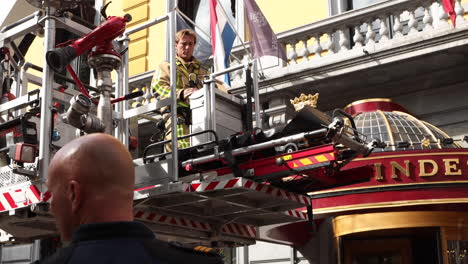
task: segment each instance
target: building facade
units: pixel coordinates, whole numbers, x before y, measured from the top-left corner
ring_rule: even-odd
[[[319,193],[309,193],[314,199],[315,230],[298,224],[270,230],[271,243],[281,241],[294,245],[274,246],[264,243],[237,249],[237,263],[297,263],[303,253],[310,263],[465,263],[466,241],[465,213],[466,191],[464,184],[466,175],[464,150],[442,145],[440,150],[416,149],[396,149],[397,144],[419,144],[423,138],[398,138],[395,132],[408,126],[414,128],[408,121],[400,126],[391,126],[389,122],[395,122],[410,115],[413,123],[424,124],[423,136],[439,134],[454,140],[461,146],[467,146],[463,139],[467,131],[466,80],[464,75],[468,25],[465,21],[465,1],[456,1],[456,28],[451,24],[439,1],[319,1],[297,3],[291,11],[288,6],[268,4],[258,0],[260,7],[276,32],[288,55],[287,63],[266,57],[261,60],[260,96],[263,128],[273,128],[286,124],[294,114],[290,100],[302,93],[320,93],[319,109],[330,112],[361,99],[372,98],[392,99],[407,109],[402,117],[384,117],[381,121],[389,124],[390,130],[382,141],[389,145],[388,150],[396,153],[377,153],[369,158],[353,162],[350,166],[371,166],[369,175],[375,184],[372,188],[349,186],[350,190]],[[231,93],[245,95],[244,77],[241,72],[231,75],[233,82]],[[249,57],[243,46],[234,47],[232,66],[247,61]],[[385,109],[374,108],[371,115],[381,115]],[[297,241],[304,232],[310,232],[310,237]],[[144,87],[144,78],[140,78],[135,87]],[[445,132],[430,132],[433,126]],[[361,115],[361,122],[377,122],[368,120]],[[431,139],[430,144],[437,144],[438,139]],[[243,21],[238,13],[237,19]],[[300,15],[296,12],[307,12]]]
[[[289,57],[286,62],[273,58],[261,58],[259,89],[261,110],[261,126],[265,129],[278,127],[287,123],[295,113],[290,100],[301,94],[320,93],[319,109],[330,113],[336,108],[343,108],[349,104],[362,133],[373,139],[372,129],[381,128],[379,135],[385,147],[371,156],[353,161],[348,168],[369,167],[369,182],[330,191],[309,193],[314,200],[314,224],[310,226],[303,223],[265,229],[265,240],[281,244],[273,246],[265,243],[237,249],[233,259],[237,263],[296,263],[303,260],[302,255],[311,263],[467,263],[465,256],[467,245],[466,185],[468,174],[464,137],[468,130],[467,84],[468,24],[465,13],[468,9],[468,1],[455,0],[456,26],[452,24],[439,1],[435,0],[325,0],[319,1],[295,0],[290,3],[268,0],[257,0],[259,5]],[[132,106],[144,105],[156,99],[148,87],[153,73],[160,61],[167,59],[167,26],[163,23],[132,35],[129,50],[131,85],[133,89],[142,89],[146,95],[133,101]],[[202,11],[208,0],[193,1],[119,0],[109,6],[107,13],[111,15],[131,14],[133,18],[129,29],[163,15],[176,6],[192,20],[202,22],[205,15]],[[243,0],[221,1],[234,18],[233,22],[239,35],[230,65],[238,65],[249,60],[247,31],[243,11]],[[246,97],[243,72],[236,72],[231,75],[232,84],[231,93]],[[39,37],[33,43],[26,59],[39,66],[44,62],[37,55],[41,48],[43,40]],[[388,99],[400,104],[406,111],[385,105]],[[412,131],[411,136],[402,136],[409,128],[424,131],[417,137]],[[101,8],[107,1],[95,0],[94,5]],[[356,103],[352,102],[368,98],[386,98]],[[421,147],[428,140],[428,147]]]

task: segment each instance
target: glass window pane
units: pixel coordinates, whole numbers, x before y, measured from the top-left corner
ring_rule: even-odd
[[[383,0],[352,0],[352,8],[355,9],[361,8],[374,4],[378,2],[380,2]]]

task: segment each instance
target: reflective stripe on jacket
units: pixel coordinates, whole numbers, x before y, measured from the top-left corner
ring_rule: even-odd
[[[196,87],[200,89],[203,85],[203,78],[210,73],[200,65],[202,64],[196,59],[194,57],[192,61],[186,62],[181,58],[177,57],[176,63],[177,71],[176,86],[176,90],[178,99],[178,105],[188,107],[189,105],[188,98],[184,98],[184,100],[180,100],[181,98],[181,94],[185,88],[192,88],[189,84],[189,75],[193,73],[196,75],[197,82]],[[154,76],[151,84],[151,88],[158,94],[159,94],[161,99],[170,97],[170,66],[169,62],[165,62],[160,63],[159,68]]]

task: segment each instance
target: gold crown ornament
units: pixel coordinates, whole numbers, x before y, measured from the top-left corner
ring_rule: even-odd
[[[308,105],[315,108],[317,107],[317,103],[319,95],[319,93],[312,94],[306,95],[302,93],[301,93],[300,97],[297,97],[290,101],[293,105],[296,111],[298,112],[307,105]]]
[[[421,140],[421,144],[423,148],[429,148],[431,143],[430,139],[425,137]]]

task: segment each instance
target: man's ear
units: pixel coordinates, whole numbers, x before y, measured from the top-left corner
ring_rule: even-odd
[[[70,201],[71,203],[71,207],[72,213],[77,213],[81,206],[82,198],[81,188],[80,183],[74,180],[71,180],[69,183],[69,188],[68,192]]]

